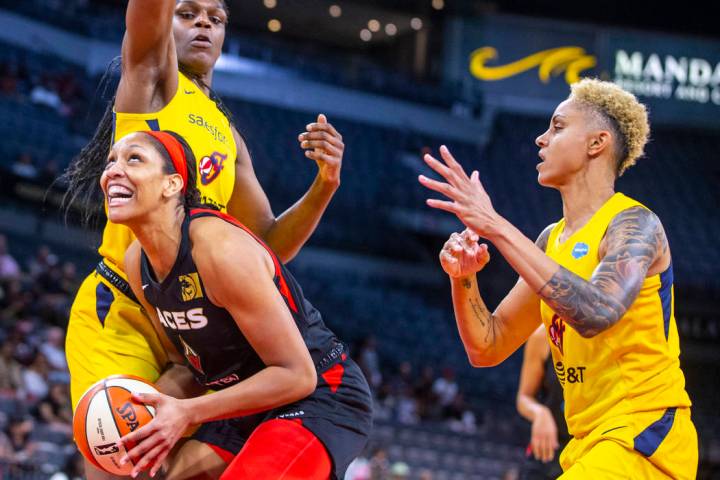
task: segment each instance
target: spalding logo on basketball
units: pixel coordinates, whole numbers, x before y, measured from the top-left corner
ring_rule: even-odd
[[[153,385],[137,377],[125,375],[115,375],[100,381],[89,388],[81,398],[77,406],[73,420],[74,437],[79,449],[86,459],[100,469],[115,475],[129,475],[133,467],[132,461],[122,466],[119,461],[126,453],[126,448],[116,445],[120,438],[151,421],[155,413],[154,408],[131,400],[132,393],[158,393]]]

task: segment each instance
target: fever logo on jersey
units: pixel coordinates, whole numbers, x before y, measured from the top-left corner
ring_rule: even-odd
[[[565,329],[565,325],[563,320],[557,315],[553,315],[550,327],[548,330],[548,333],[553,344],[557,347],[561,354],[563,354],[563,337]]]
[[[181,288],[182,301],[186,302],[204,297],[203,295],[199,280],[198,273],[194,272],[187,275],[182,275],[178,277]]]
[[[179,338],[184,348],[184,355],[192,367],[197,371],[204,375],[204,371],[203,371],[200,358],[194,350],[185,342],[181,336],[177,337]]]
[[[210,156],[206,156],[202,158],[199,164],[199,169],[202,185],[207,185],[209,184],[218,177],[223,168],[224,161],[226,160],[227,156],[217,152],[213,152]]]

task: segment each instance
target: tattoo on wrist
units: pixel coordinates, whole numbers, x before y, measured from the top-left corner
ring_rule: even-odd
[[[467,289],[470,289],[472,285],[472,283],[469,278],[463,278],[461,281],[462,286]]]

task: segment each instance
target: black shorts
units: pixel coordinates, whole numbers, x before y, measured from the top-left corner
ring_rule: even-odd
[[[192,438],[199,441],[210,444],[237,455],[251,434],[262,422],[274,419],[300,420],[302,425],[313,433],[323,444],[328,452],[333,464],[332,480],[342,479],[349,464],[361,454],[369,438],[372,426],[372,404],[370,392],[367,382],[358,365],[343,353],[342,359],[318,373],[318,386],[313,394],[297,402],[280,407],[264,413],[206,423],[199,428]]]

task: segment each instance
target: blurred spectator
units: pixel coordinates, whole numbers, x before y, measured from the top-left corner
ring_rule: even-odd
[[[385,480],[389,474],[390,466],[386,450],[380,447],[375,449],[370,459],[370,476],[371,480]]]
[[[476,432],[476,416],[468,406],[465,401],[462,393],[458,393],[453,401],[446,409],[445,414],[445,418],[449,420],[449,426],[451,430],[470,434]]]
[[[63,371],[67,370],[67,363],[64,350],[64,333],[62,328],[54,326],[47,329],[45,342],[40,347],[40,351],[46,358],[51,368],[55,370]]]
[[[406,463],[402,462],[395,462],[390,469],[390,480],[405,480],[409,478],[410,472],[410,468]]]
[[[435,407],[437,404],[437,397],[433,391],[433,385],[435,381],[435,374],[432,366],[427,365],[422,370],[421,376],[415,384],[414,391],[415,396],[418,402],[418,415],[423,419],[430,419],[438,416]]]
[[[36,444],[29,439],[34,428],[34,423],[31,417],[21,416],[23,417],[16,417],[11,419],[8,429],[8,437],[12,451],[12,462],[22,464],[31,463],[33,453],[36,448]]]
[[[33,179],[37,178],[38,174],[37,168],[34,166],[32,157],[29,153],[25,152],[20,154],[12,165],[10,170],[16,175],[22,177],[26,179]]]
[[[370,464],[369,460],[362,456],[355,458],[349,466],[344,476],[344,480],[370,480],[371,477]]]
[[[54,266],[58,263],[58,259],[56,255],[51,252],[48,246],[44,245],[38,248],[38,250],[35,257],[31,259],[28,266],[30,275],[34,278],[38,278],[42,274],[48,271],[50,267]]]
[[[65,467],[63,470],[52,475],[49,480],[83,480],[85,477],[85,467],[83,458],[81,454],[77,453],[69,459]]]
[[[458,392],[458,386],[455,380],[455,376],[454,371],[450,368],[445,368],[441,377],[436,380],[433,385],[433,392],[438,398],[440,405],[444,411],[453,403]]]
[[[34,86],[30,94],[30,101],[38,105],[49,107],[57,112],[62,112],[63,105],[59,95],[52,87],[47,79],[43,79],[41,83]]]
[[[46,357],[41,353],[37,353],[34,360],[27,369],[23,370],[23,387],[27,396],[27,400],[32,403],[36,403],[47,396],[49,392],[49,387],[48,382],[50,369]]]
[[[67,383],[53,383],[50,388],[49,394],[42,400],[38,406],[39,417],[42,421],[58,430],[71,435],[72,433],[72,407],[70,401],[69,389]]]
[[[0,347],[0,394],[11,396],[15,396],[17,391],[22,388],[23,383],[21,366],[14,357],[15,345],[14,343],[5,339]]]
[[[4,235],[0,234],[0,281],[3,281],[11,279],[18,278],[20,274],[20,269],[17,262],[8,251],[7,240]]]
[[[427,469],[424,469],[420,471],[419,476],[419,480],[433,480],[433,476],[432,471],[431,471]]]
[[[376,348],[376,338],[371,335],[366,338],[361,346],[359,355],[358,356],[358,363],[370,385],[374,392],[382,384],[382,375],[380,369],[380,363]]]

